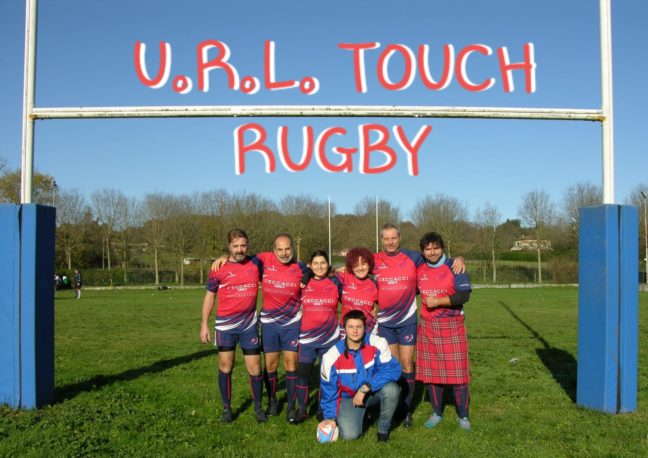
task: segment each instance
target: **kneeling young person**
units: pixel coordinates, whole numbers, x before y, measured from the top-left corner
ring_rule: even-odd
[[[380,404],[380,414],[378,420],[378,441],[388,441],[393,416],[399,401],[400,390],[397,382],[401,375],[401,367],[397,359],[392,356],[386,340],[376,335],[370,335],[365,332],[366,318],[361,310],[351,310],[343,318],[346,337],[337,343],[323,357],[321,367],[321,406],[323,411],[324,423],[337,424],[342,439],[357,439],[362,434],[364,417],[367,407]]]

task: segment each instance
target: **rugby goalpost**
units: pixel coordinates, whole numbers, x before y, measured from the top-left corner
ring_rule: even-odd
[[[55,212],[53,208],[32,204],[34,121],[48,119],[109,118],[206,117],[332,117],[479,118],[596,121],[602,125],[602,159],[603,205],[580,209],[578,356],[577,404],[610,413],[628,412],[636,409],[637,388],[638,308],[638,217],[636,207],[615,205],[614,184],[611,23],[611,0],[600,0],[601,109],[411,106],[129,106],[125,107],[41,108],[34,106],[37,20],[37,0],[26,0],[22,149],[21,206],[0,206],[0,219],[9,221],[3,227],[0,239],[0,253],[9,260],[9,275],[1,275],[0,292],[4,291],[0,321],[1,344],[10,350],[0,360],[0,401],[15,407],[35,408],[53,401],[54,300],[53,296]]]

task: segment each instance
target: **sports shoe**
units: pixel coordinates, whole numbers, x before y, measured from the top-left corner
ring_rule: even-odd
[[[257,422],[259,423],[263,423],[267,422],[267,417],[263,409],[261,408],[257,408],[259,409],[255,409],[255,417]]]
[[[291,423],[297,424],[301,423],[307,420],[308,419],[308,415],[307,412],[301,410],[296,413],[295,420]]]
[[[457,421],[459,428],[463,430],[468,432],[472,430],[471,424],[467,417],[462,417],[464,418],[457,418]]]
[[[296,412],[294,408],[288,408],[286,414],[286,420],[290,423],[295,423],[297,418],[297,416]]]
[[[270,399],[267,414],[269,416],[277,416],[278,414],[278,405],[275,399]]]
[[[380,442],[388,442],[390,438],[389,432],[385,433],[378,432],[377,435],[377,441]]]
[[[425,428],[430,429],[434,428],[436,426],[442,421],[443,417],[438,415],[435,411],[428,419],[424,424]]]
[[[221,417],[221,422],[224,423],[231,423],[233,420],[233,415],[231,409],[227,408],[228,409],[224,409],[222,414]]]
[[[407,412],[404,418],[403,422],[403,426],[406,427],[410,427],[413,425],[413,421],[412,414],[409,412]]]

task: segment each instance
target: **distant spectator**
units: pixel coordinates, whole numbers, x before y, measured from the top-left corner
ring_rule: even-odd
[[[75,269],[74,281],[75,297],[76,299],[80,299],[81,295],[82,281],[82,277],[79,271]]]

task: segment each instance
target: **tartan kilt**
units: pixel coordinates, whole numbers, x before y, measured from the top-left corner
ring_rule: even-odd
[[[469,384],[469,364],[467,338],[464,323],[464,314],[452,317],[434,318],[430,320],[420,319],[417,331],[416,358],[416,380],[426,383],[441,384]]]

